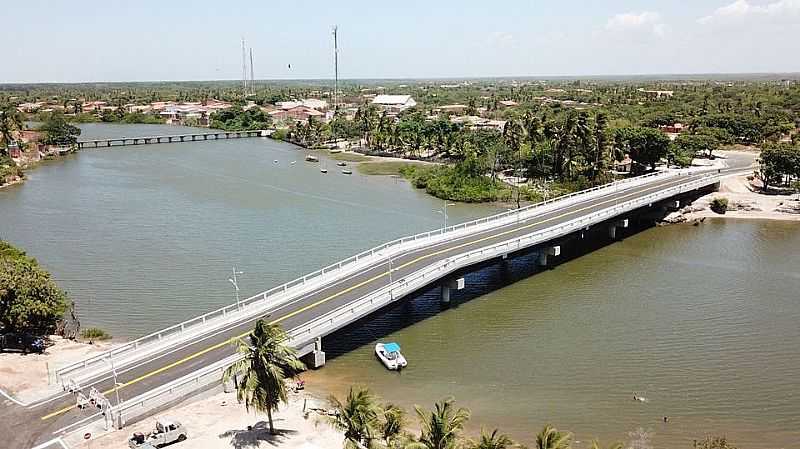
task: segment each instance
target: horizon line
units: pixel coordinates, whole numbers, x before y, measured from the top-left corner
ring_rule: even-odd
[[[699,72],[677,73],[641,73],[619,74],[567,75],[508,75],[486,76],[459,76],[407,77],[383,77],[369,78],[365,77],[339,78],[339,82],[378,81],[387,81],[391,82],[400,81],[459,81],[482,80],[565,80],[595,80],[599,79],[624,81],[628,78],[649,78],[654,81],[666,80],[673,81],[688,80],[693,77],[703,77],[713,80],[715,76],[731,79],[738,77],[771,76],[788,76],[800,79],[800,72]],[[123,84],[172,83],[193,83],[226,82],[241,83],[240,79],[230,78],[232,79],[134,80],[108,81],[38,81],[34,82],[22,81],[0,82],[0,86],[29,85],[60,85]],[[275,83],[286,82],[333,81],[332,78],[312,78],[271,78],[255,79],[254,82],[262,82]],[[668,77],[669,79],[658,77]]]

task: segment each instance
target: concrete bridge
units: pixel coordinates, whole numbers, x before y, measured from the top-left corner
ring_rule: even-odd
[[[204,133],[198,133],[174,135],[147,136],[141,137],[129,137],[102,139],[83,140],[77,142],[78,149],[89,148],[95,148],[117,146],[142,145],[164,143],[189,142],[226,139],[257,137],[268,137],[272,132],[268,130],[253,130],[251,131],[219,131]]]
[[[599,233],[610,239],[619,239],[635,217],[655,211],[679,207],[683,198],[717,186],[721,177],[741,173],[749,168],[739,166],[734,168],[660,172],[616,182],[489,217],[391,241],[244,300],[133,341],[107,352],[56,370],[57,382],[64,391],[36,404],[26,405],[23,412],[28,428],[39,436],[31,437],[31,444],[59,434],[84,432],[87,425],[120,427],[197,391],[219,383],[222,371],[238,358],[230,342],[248,335],[256,320],[263,318],[284,328],[290,336],[290,342],[313,369],[326,363],[322,338],[410,294],[433,285],[441,286],[441,300],[448,303],[451,290],[463,287],[463,273],[485,264],[522,254],[537,253],[536,262],[544,267],[560,257],[563,244],[579,245],[589,232]],[[76,392],[88,396],[90,391],[105,398],[105,414],[94,408],[81,410],[76,407]]]

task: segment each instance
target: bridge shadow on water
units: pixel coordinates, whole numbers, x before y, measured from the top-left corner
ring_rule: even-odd
[[[446,309],[456,308],[474,299],[550,269],[557,269],[560,265],[655,226],[657,220],[666,214],[665,210],[641,209],[624,216],[629,219],[629,228],[618,229],[616,239],[611,239],[609,235],[609,223],[598,224],[588,229],[565,236],[547,244],[561,246],[561,254],[556,257],[550,256],[546,268],[537,264],[538,251],[543,248],[535,247],[511,254],[504,260],[496,258],[449,276],[448,278],[465,277],[465,288],[459,291],[451,290],[451,304],[441,304],[441,281],[410,294],[397,302],[367,316],[323,338],[322,347],[328,360],[333,359],[435,315]]]

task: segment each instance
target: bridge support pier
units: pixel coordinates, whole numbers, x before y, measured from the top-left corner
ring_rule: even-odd
[[[464,278],[460,278],[451,280],[444,283],[441,287],[441,304],[450,304],[450,293],[451,289],[460,290],[464,288],[465,284]]]
[[[616,240],[617,236],[617,228],[629,228],[629,219],[624,219],[613,222],[609,227],[609,236],[612,240]]]
[[[546,248],[540,251],[538,254],[537,264],[542,267],[547,266],[548,255],[559,256],[561,252],[560,246],[554,246],[552,247]]]
[[[315,339],[313,352],[311,354],[311,365],[310,365],[313,369],[317,369],[325,365],[326,360],[326,356],[324,351],[322,351],[321,338],[319,337]]]

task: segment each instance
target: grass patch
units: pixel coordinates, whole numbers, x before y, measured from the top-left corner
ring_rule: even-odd
[[[338,153],[331,153],[330,158],[338,161],[355,162],[361,162],[370,160],[371,158],[358,153],[348,152],[342,152]]]
[[[107,340],[113,338],[110,334],[103,330],[99,328],[87,328],[82,330],[80,335],[83,339],[88,340]]]

